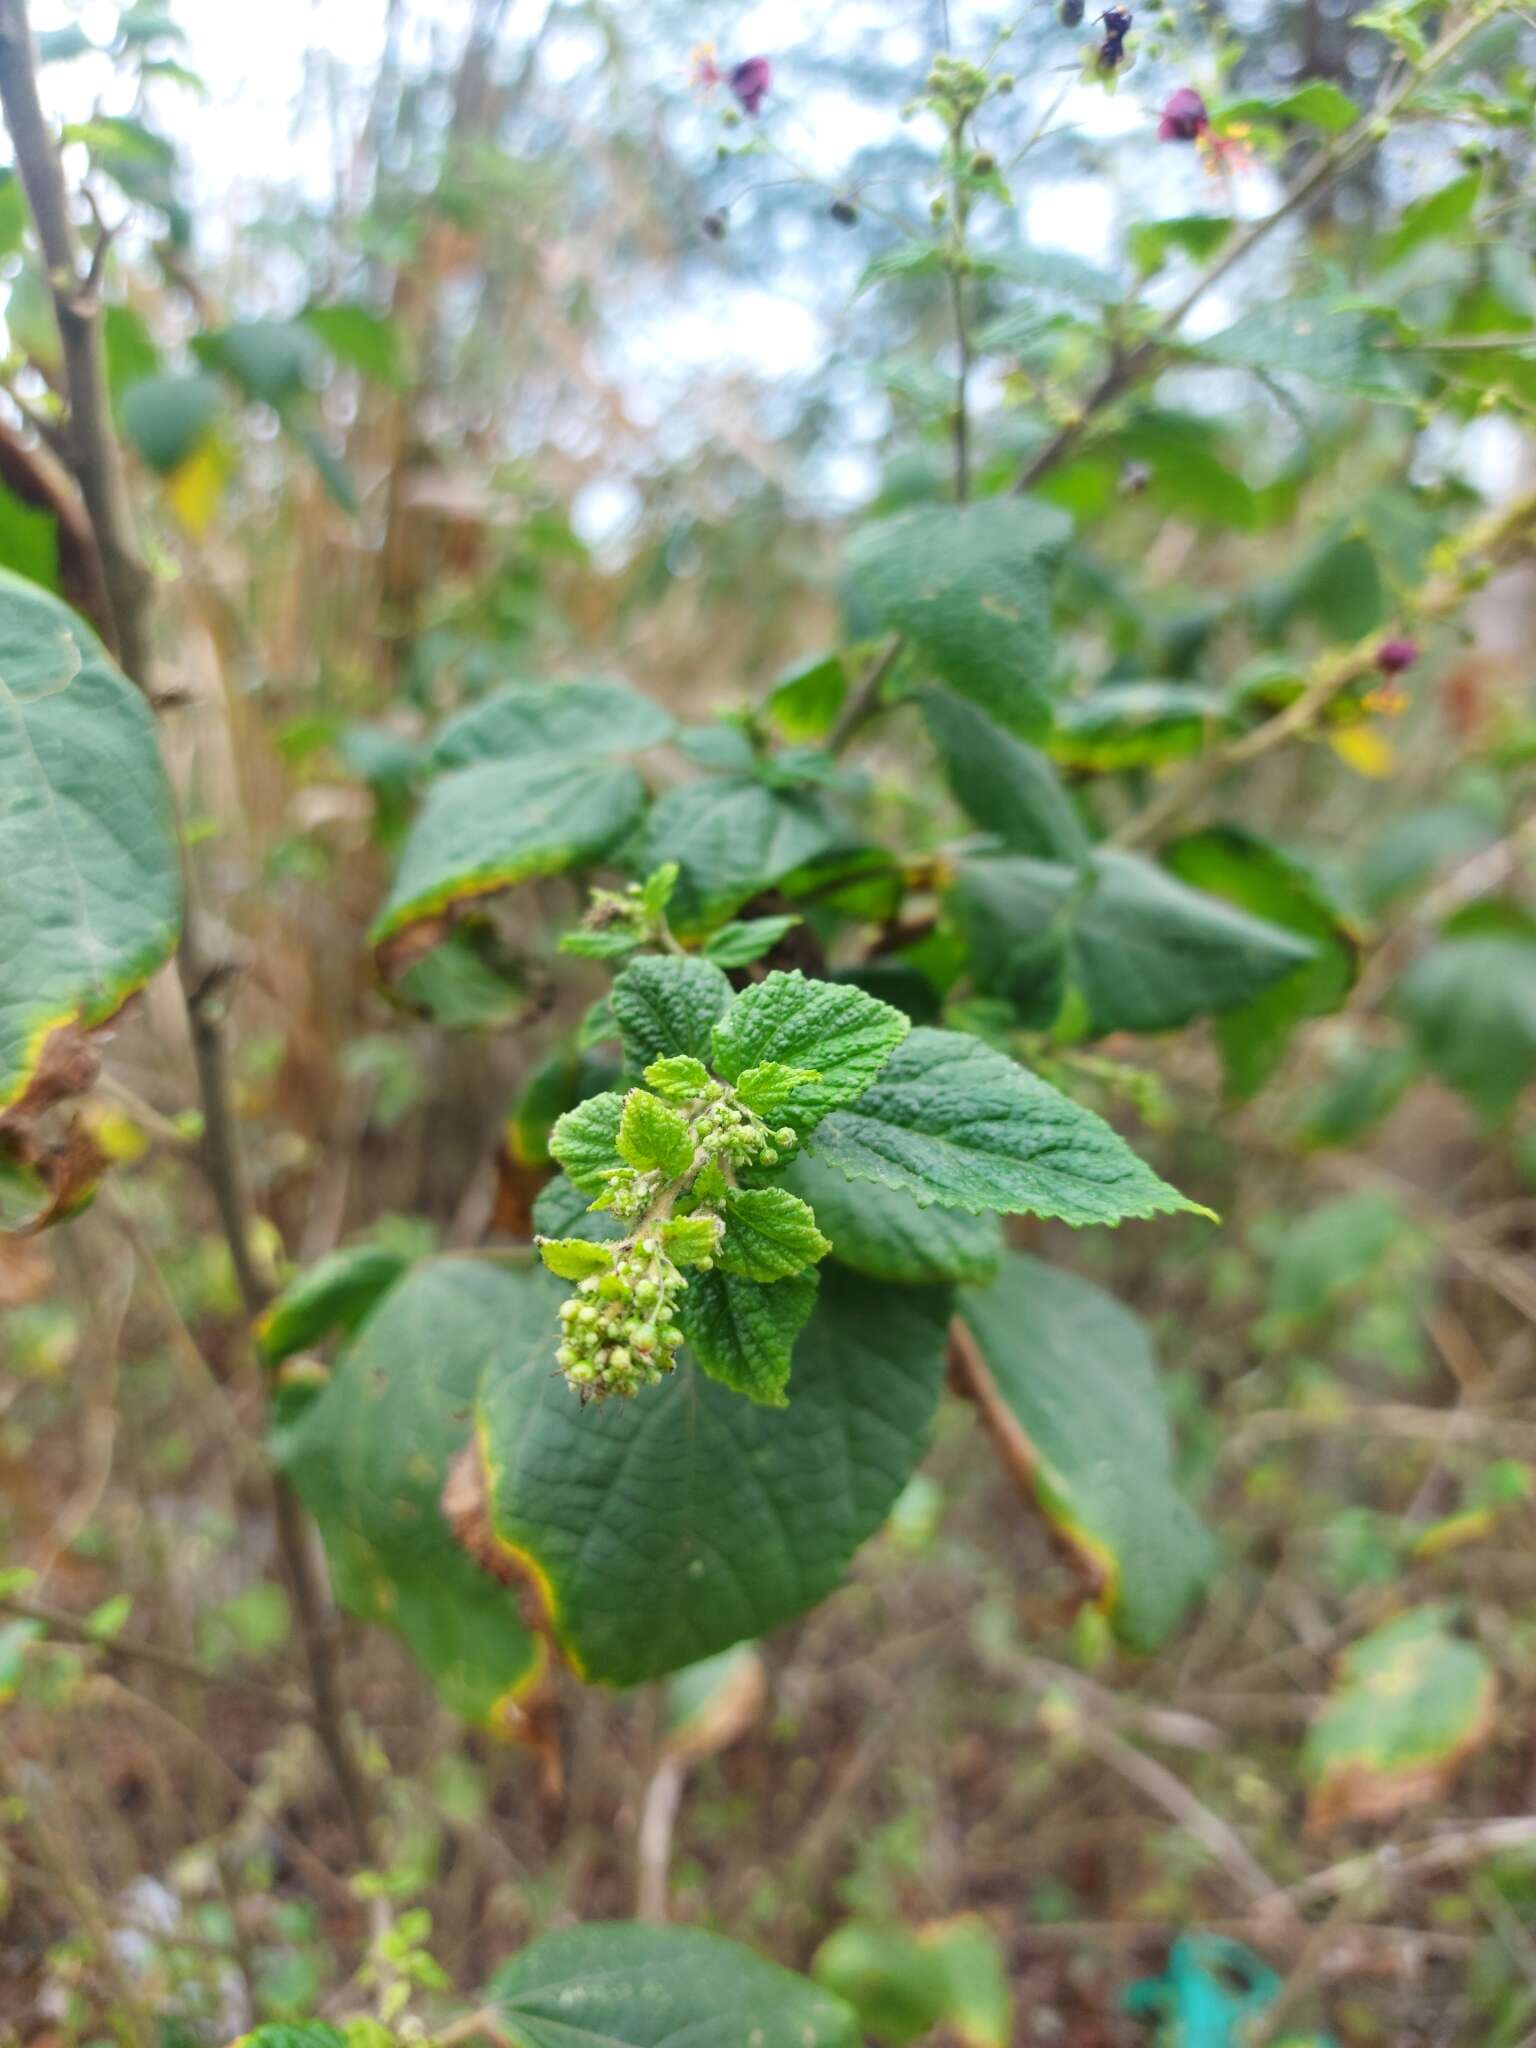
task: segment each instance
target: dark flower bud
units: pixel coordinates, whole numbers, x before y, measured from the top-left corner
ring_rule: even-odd
[[[1158,131],[1159,141],[1195,142],[1210,129],[1209,114],[1202,96],[1192,88],[1184,87],[1173,92],[1163,106]]]
[[[858,217],[856,208],[853,203],[845,199],[839,198],[834,200],[829,208],[830,218],[842,226],[850,227],[856,224]]]
[[[710,240],[719,241],[724,239],[728,230],[727,216],[719,211],[712,211],[704,216],[701,222],[702,231]]]
[[[1060,0],[1059,18],[1063,26],[1074,29],[1082,22],[1084,15],[1084,0]]]
[[[770,89],[772,81],[771,65],[767,57],[757,56],[744,60],[730,71],[728,82],[731,90],[742,108],[748,115],[755,116],[759,111],[763,99]]]
[[[977,177],[988,177],[996,170],[996,159],[990,152],[978,151],[971,158],[969,168],[971,174]]]
[[[1413,666],[1419,659],[1420,650],[1416,642],[1406,637],[1394,637],[1383,641],[1377,652],[1376,665],[1382,674],[1389,677],[1398,675]]]

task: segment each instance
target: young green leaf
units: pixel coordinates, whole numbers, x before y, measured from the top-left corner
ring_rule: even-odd
[[[734,1084],[737,1097],[748,1108],[766,1120],[773,1121],[781,1114],[799,1089],[822,1079],[818,1070],[788,1066],[776,1061],[750,1067],[738,1075]]]
[[[707,1374],[747,1400],[776,1409],[788,1405],[786,1390],[797,1341],[815,1305],[818,1287],[817,1273],[807,1270],[765,1286],[724,1271],[703,1272],[691,1279],[681,1304],[681,1322],[690,1351]]]
[[[700,1060],[686,1054],[665,1056],[653,1061],[644,1069],[643,1078],[646,1085],[657,1095],[669,1102],[690,1102],[701,1096],[709,1083],[708,1071]]]
[[[622,1037],[627,1073],[638,1077],[654,1060],[679,1055],[705,1061],[710,1055],[712,1026],[731,1004],[733,992],[722,970],[706,961],[670,955],[646,955],[632,962],[615,981],[609,1000]]]
[[[981,1042],[956,1033],[921,1028],[914,1030],[867,1093],[852,1107],[834,1112],[816,1131],[812,1151],[853,1179],[878,1181],[912,1195],[919,1203],[1054,1217],[1078,1227],[1183,1210],[1211,1214],[1163,1182],[1103,1120]]]
[[[720,1241],[722,1226],[720,1219],[712,1214],[695,1214],[668,1219],[661,1227],[661,1245],[674,1264],[682,1267],[691,1267],[713,1258]]]
[[[762,1283],[779,1281],[819,1261],[831,1247],[818,1228],[812,1209],[802,1199],[781,1186],[730,1192],[726,1204],[726,1229],[716,1260],[722,1271]]]
[[[618,1136],[626,1098],[611,1090],[588,1098],[558,1118],[548,1140],[551,1156],[562,1165],[576,1187],[589,1196],[597,1193],[603,1188],[606,1174],[619,1165]]]
[[[799,1083],[774,1112],[803,1137],[831,1110],[860,1096],[911,1028],[905,1015],[850,985],[809,981],[797,972],[774,972],[738,996],[713,1033],[713,1064],[719,1076],[734,1083],[751,1070],[772,1063],[806,1068],[817,1078]]]
[[[557,1239],[540,1237],[535,1240],[543,1263],[548,1270],[558,1277],[572,1281],[607,1272],[613,1264],[612,1246],[580,1238]]]
[[[692,1163],[696,1146],[686,1118],[643,1088],[636,1088],[625,1097],[616,1142],[621,1159],[641,1171],[659,1169],[669,1181],[679,1179]]]
[[[380,1298],[405,1273],[407,1262],[400,1254],[379,1245],[364,1244],[342,1248],[320,1259],[287,1285],[258,1320],[253,1334],[264,1361],[276,1365],[338,1329],[353,1333]]]

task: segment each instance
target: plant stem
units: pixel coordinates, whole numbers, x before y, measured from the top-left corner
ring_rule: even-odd
[[[0,0],[0,101],[49,277],[65,366],[68,400],[67,445],[103,568],[116,652],[125,674],[152,699],[152,584],[140,552],[107,397],[98,264],[82,269],[82,251],[71,220],[61,158],[41,106],[26,0]],[[190,871],[187,865],[183,927],[176,965],[188,1015],[204,1121],[203,1167],[214,1197],[246,1316],[254,1322],[270,1298],[254,1252],[254,1213],[230,1084],[222,991],[233,971],[208,948]],[[365,1779],[349,1748],[342,1719],[325,1595],[310,1547],[302,1509],[284,1474],[271,1472],[276,1528],[308,1662],[316,1728],[337,1780],[360,1856],[369,1855],[369,1809]]]

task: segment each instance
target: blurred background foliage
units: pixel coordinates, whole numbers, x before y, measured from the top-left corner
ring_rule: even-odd
[[[977,142],[1009,182],[973,228],[971,439],[977,492],[1000,489],[1074,424],[1083,393],[1194,280],[1287,183],[1437,26],[1425,6],[1159,5],[1136,23],[1133,65],[1106,78],[1083,58],[1103,29],[1032,7],[387,0],[273,15],[302,59],[255,162],[202,77],[266,22],[138,4],[38,10],[46,91],[102,247],[108,379],[160,596],[162,728],[229,957],[238,1095],[274,1279],[359,1242],[402,1258],[526,1233],[552,1116],[594,1084],[570,1038],[602,979],[553,951],[583,899],[568,877],[530,883],[384,990],[366,949],[443,718],[510,680],[618,673],[691,722],[695,760],[823,741],[850,689],[840,650],[873,634],[842,571],[856,522],[949,495],[955,357],[931,244],[932,120],[902,117],[938,47],[986,53],[1004,28],[1015,90],[988,104]],[[1217,1535],[1222,1561],[1203,1611],[1153,1658],[1126,1652],[955,1415],[843,1593],[704,1686],[715,1718],[672,1688],[569,1692],[541,1762],[454,1721],[392,1638],[345,1624],[347,1687],[390,1829],[383,1895],[431,1908],[435,1966],[466,1991],[542,1927],[635,1909],[637,1840],[659,1780],[679,1788],[670,1911],[736,1936],[855,1995],[873,2038],[1092,2043],[1238,2041],[1232,1957],[1173,1937],[1241,1939],[1271,2038],[1517,2045],[1536,2030],[1536,1592],[1532,1564],[1536,1004],[1530,571],[1474,581],[1404,674],[1335,696],[1313,742],[1265,752],[1224,814],[1195,799],[1164,852],[1172,871],[1316,941],[1306,975],[1179,1037],[1029,1012],[1012,967],[987,987],[946,982],[948,927],[893,934],[887,964],[960,1026],[1018,1043],[1223,1216],[1080,1239],[1037,1225],[1014,1237],[1132,1303],[1152,1335],[1179,1429],[1179,1477]],[[322,1767],[291,1701],[297,1655],[245,1436],[262,1406],[227,1255],[184,1157],[196,1138],[175,1005],[157,983],[122,1025],[88,1116],[119,1171],[69,1232],[0,1243],[0,1740],[46,1775],[50,1798],[0,1810],[0,2039],[54,2041],[200,2041],[312,2012],[346,1980],[368,1931]],[[1076,440],[1039,488],[1080,526],[1056,599],[1063,701],[1048,746],[1075,805],[1126,829],[1213,740],[1287,704],[1327,650],[1398,626],[1473,516],[1529,492],[1536,377],[1529,22],[1499,17],[1391,135],[1206,293],[1161,374]],[[0,561],[94,614],[100,596],[55,449],[60,364],[15,175],[0,183]],[[869,729],[852,785],[884,843],[929,862],[979,824],[971,757],[900,714]],[[760,120],[694,83],[701,42],[774,67]],[[1192,84],[1237,147],[1215,157],[1155,140],[1159,108]],[[1287,863],[1257,872],[1231,816]]]

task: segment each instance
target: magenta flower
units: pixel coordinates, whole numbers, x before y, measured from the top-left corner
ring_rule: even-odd
[[[1406,637],[1396,637],[1385,640],[1379,647],[1375,663],[1383,675],[1390,677],[1400,674],[1414,665],[1419,658],[1420,650],[1416,642]]]
[[[1158,130],[1158,140],[1195,143],[1208,132],[1210,125],[1209,114],[1202,96],[1194,89],[1186,87],[1173,91],[1162,109]]]
[[[728,78],[729,87],[744,111],[750,116],[757,116],[763,99],[771,88],[772,78],[771,64],[765,56],[755,56],[738,63],[730,72]]]

